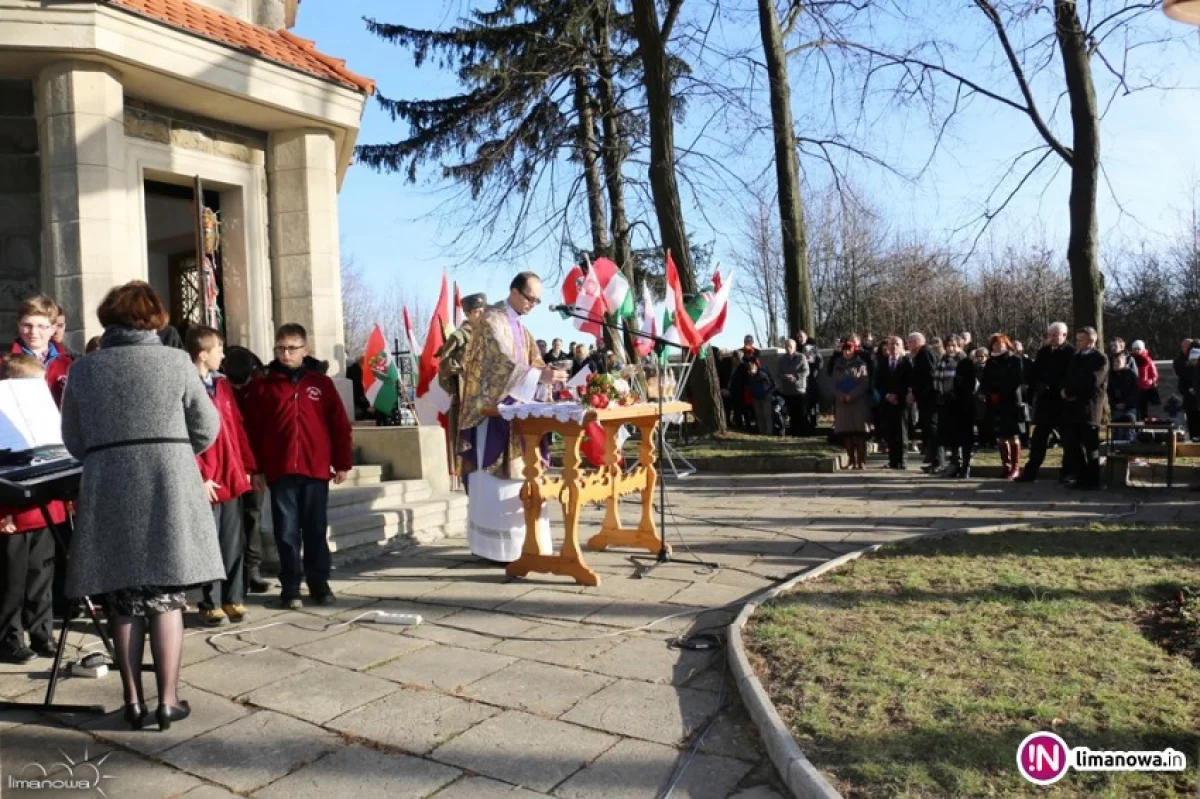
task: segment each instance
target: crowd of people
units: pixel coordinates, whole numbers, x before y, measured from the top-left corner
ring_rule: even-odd
[[[62,344],[66,317],[54,300],[40,295],[21,303],[16,341],[0,363],[0,380],[37,379],[49,383],[48,413],[58,404],[65,450],[82,463],[81,488],[75,501],[50,503],[48,520],[36,505],[0,509],[0,661],[19,664],[54,656],[53,616],[65,614],[79,597],[91,597],[103,607],[123,685],[125,722],[138,730],[148,717],[141,677],[147,632],[153,657],[159,704],[154,716],[163,730],[191,713],[177,689],[189,588],[201,587],[198,605],[203,624],[217,626],[246,619],[245,592],[271,590],[257,569],[262,557],[257,507],[267,488],[280,562],[280,607],[297,610],[305,583],[312,604],[332,604],[326,516],[329,484],[343,482],[352,466],[351,428],[339,395],[323,364],[308,355],[307,330],[296,323],[278,328],[272,361],[267,365],[243,347],[225,349],[221,333],[209,327],[188,327],[185,338],[171,324],[163,301],[148,283],[136,281],[112,289],[96,311],[104,332],[83,357],[70,354]]]
[[[1083,490],[1099,487],[1100,429],[1107,411],[1110,422],[1131,426],[1114,428],[1114,438],[1130,440],[1136,431],[1131,424],[1151,418],[1161,404],[1164,416],[1186,416],[1189,436],[1200,438],[1200,340],[1185,339],[1174,363],[1180,394],[1164,403],[1158,389],[1159,373],[1146,344],[1114,338],[1101,353],[1096,330],[1083,327],[1069,343],[1067,325],[1055,322],[1033,356],[1004,333],[995,334],[979,347],[967,332],[928,339],[918,331],[904,338],[892,335],[878,342],[855,335],[845,336],[826,360],[803,333],[787,341],[772,371],[749,335],[740,351],[718,353],[718,372],[730,427],[764,435],[813,436],[821,404],[833,407],[833,436],[844,445],[851,469],[864,469],[868,442],[873,440],[888,454],[887,468],[904,469],[913,450],[922,456],[924,473],[967,479],[975,450],[997,448],[1006,480],[1036,481],[1050,445],[1056,441],[1064,450],[1060,480]],[[818,377],[824,371],[828,388],[822,393]],[[1029,455],[1022,467],[1022,451]]]

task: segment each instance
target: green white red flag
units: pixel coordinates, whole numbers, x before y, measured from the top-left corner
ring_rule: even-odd
[[[730,296],[733,281],[731,275],[723,281],[718,267],[713,276],[713,292],[702,292],[704,302],[699,315],[695,320],[695,326],[702,343],[706,344],[722,332],[727,321]]]
[[[363,386],[366,397],[375,411],[384,416],[390,416],[394,413],[398,400],[399,374],[387,347],[387,342],[378,324],[376,324],[368,340],[362,361]]]
[[[692,352],[699,352],[703,343],[693,321],[686,308],[679,275],[669,249],[666,255],[666,294],[663,320],[664,338]]]

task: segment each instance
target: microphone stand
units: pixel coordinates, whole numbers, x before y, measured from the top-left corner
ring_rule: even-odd
[[[713,569],[720,568],[718,563],[702,561],[698,559],[683,559],[673,558],[667,546],[666,521],[666,488],[663,458],[665,449],[664,400],[664,390],[665,352],[667,347],[674,347],[681,351],[687,351],[687,347],[679,343],[608,321],[607,316],[602,322],[590,315],[577,313],[575,306],[556,306],[551,309],[570,317],[597,324],[614,331],[628,333],[634,337],[653,342],[659,358],[657,404],[658,413],[656,466],[659,490],[659,525],[661,545],[658,553],[652,558],[641,556],[629,556],[636,566],[640,561],[653,560],[649,566],[639,566],[634,578],[642,579],[658,566],[670,562],[690,563]]]

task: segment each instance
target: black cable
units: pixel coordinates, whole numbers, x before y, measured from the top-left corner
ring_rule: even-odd
[[[728,657],[722,657],[722,667],[720,684],[717,695],[716,707],[713,714],[706,724],[699,730],[689,745],[684,757],[674,770],[663,792],[659,794],[658,799],[669,799],[689,766],[702,745],[705,738],[720,718],[725,708],[726,700],[725,696],[728,673]]]

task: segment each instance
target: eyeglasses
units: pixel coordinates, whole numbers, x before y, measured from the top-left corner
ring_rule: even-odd
[[[541,302],[541,298],[532,297],[526,293],[522,290],[518,290],[521,295],[524,299],[530,303],[535,306],[539,305]]]
[[[285,354],[283,353],[289,354],[296,353],[306,349],[306,345],[277,345],[274,349],[275,353]]]
[[[54,329],[55,325],[25,323],[21,323],[18,328],[22,331],[31,332],[36,331],[44,333]]]

